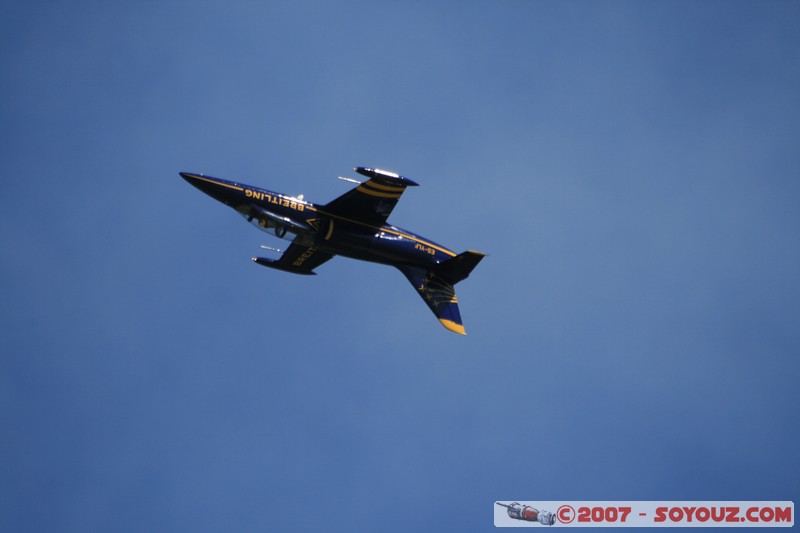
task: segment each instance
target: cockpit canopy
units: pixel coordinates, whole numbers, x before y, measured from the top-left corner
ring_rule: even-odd
[[[279,218],[265,211],[249,205],[245,205],[235,209],[250,223],[259,229],[282,239],[293,240],[296,236],[289,224],[281,222]]]

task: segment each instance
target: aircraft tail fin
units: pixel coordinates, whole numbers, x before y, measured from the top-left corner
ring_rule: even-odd
[[[454,257],[440,264],[436,269],[437,273],[454,285],[467,278],[471,272],[485,256],[485,254],[470,250]]]
[[[467,335],[460,315],[454,285],[467,278],[471,272],[486,255],[479,252],[467,251],[444,262],[429,270],[423,267],[403,265],[398,267],[417,291],[420,296],[446,329],[463,335]]]
[[[462,322],[453,285],[435,272],[421,267],[401,266],[399,268],[415,288],[423,300],[439,320],[444,327],[459,334],[466,335],[465,329]]]

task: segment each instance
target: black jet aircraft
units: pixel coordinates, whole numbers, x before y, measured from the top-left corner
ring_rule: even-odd
[[[360,167],[355,171],[369,179],[363,182],[341,178],[358,184],[355,188],[325,205],[318,205],[305,201],[302,196],[292,197],[244,184],[192,173],[179,173],[186,181],[215,199],[231,207],[261,230],[292,242],[278,260],[254,256],[253,261],[264,266],[297,274],[313,275],[315,268],[337,255],[394,266],[404,274],[446,329],[465,335],[453,285],[467,278],[485,254],[469,251],[458,254],[428,239],[387,223],[387,219],[406,188],[419,185],[408,178],[384,170]]]

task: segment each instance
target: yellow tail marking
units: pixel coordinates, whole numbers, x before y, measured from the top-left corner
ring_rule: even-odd
[[[446,328],[451,331],[458,333],[462,335],[466,335],[465,329],[463,325],[458,324],[453,321],[445,319],[439,319],[440,323]]]

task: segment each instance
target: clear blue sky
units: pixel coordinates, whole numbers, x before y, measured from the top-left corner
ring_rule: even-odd
[[[482,531],[491,529],[494,500],[797,500],[800,495],[800,238],[800,3],[754,2],[44,2],[5,2],[0,9],[0,166],[4,199],[0,217],[0,531]],[[349,187],[334,178],[359,165],[392,169],[423,185],[407,192],[389,221],[457,250],[478,249],[490,255],[458,289],[467,338],[444,331],[399,272],[337,257],[310,279],[261,268],[248,260],[270,241],[233,212],[183,182],[178,171],[201,172],[326,202]]]

